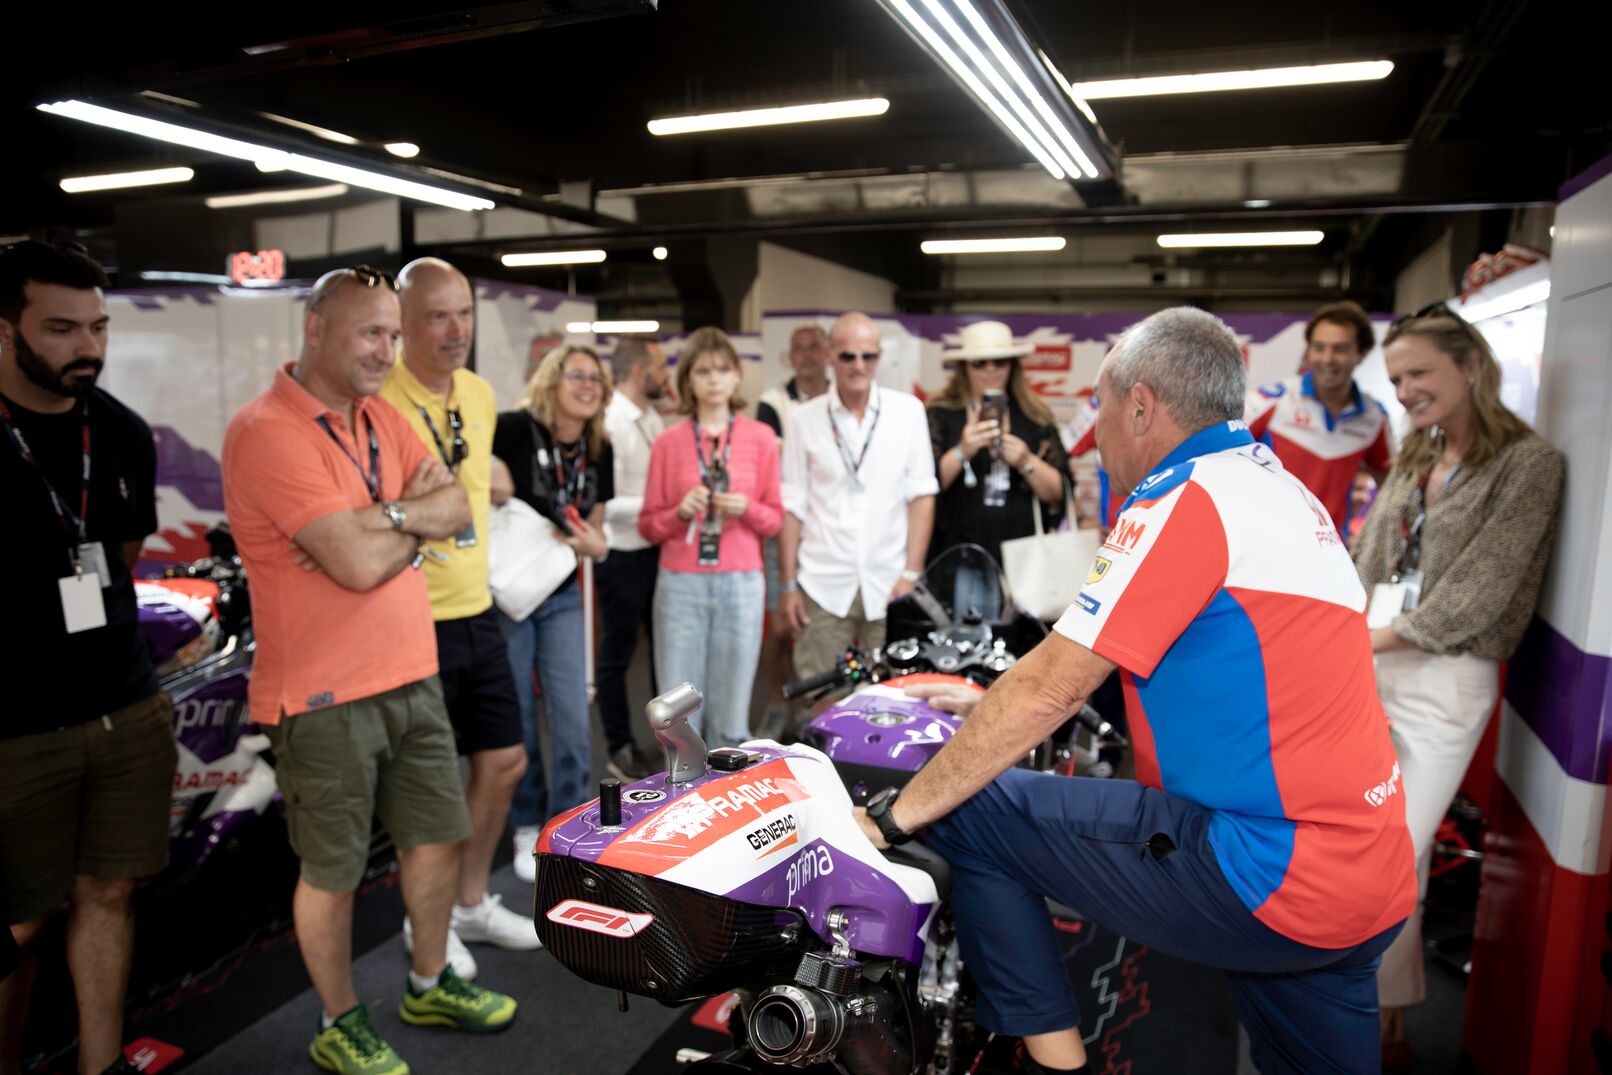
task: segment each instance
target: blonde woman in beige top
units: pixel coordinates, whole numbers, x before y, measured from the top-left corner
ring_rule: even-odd
[[[1385,363],[1409,422],[1403,445],[1356,542],[1352,555],[1372,602],[1369,613],[1381,700],[1390,719],[1423,895],[1426,887],[1433,836],[1463,777],[1498,697],[1498,663],[1512,656],[1532,616],[1553,540],[1564,472],[1563,456],[1499,401],[1500,369],[1486,343],[1466,322],[1439,304],[1394,324],[1384,342]],[[1404,1007],[1425,999],[1419,907],[1382,960],[1378,978],[1383,1027],[1383,1066],[1391,1070],[1410,1066],[1414,1057],[1404,1035]]]

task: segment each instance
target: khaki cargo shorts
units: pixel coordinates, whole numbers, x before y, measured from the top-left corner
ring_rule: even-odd
[[[276,726],[264,727],[275,752],[276,774],[285,803],[291,845],[301,861],[301,876],[311,887],[341,893],[356,890],[368,862],[373,817],[379,815],[399,849],[464,840],[471,829],[458,767],[456,746],[438,678],[434,676],[377,695],[284,718]]]

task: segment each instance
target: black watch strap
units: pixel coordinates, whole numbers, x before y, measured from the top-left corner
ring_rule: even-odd
[[[887,788],[870,799],[867,811],[887,843],[896,846],[910,841],[914,835],[902,830],[891,815],[890,811],[899,794],[899,789]]]

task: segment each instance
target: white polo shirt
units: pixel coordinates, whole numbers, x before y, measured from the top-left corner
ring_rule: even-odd
[[[614,461],[614,498],[606,503],[604,526],[609,548],[614,551],[633,551],[649,548],[649,543],[638,533],[637,522],[642,505],[652,443],[665,426],[658,412],[641,408],[623,393],[615,391],[607,407],[603,424],[610,437]]]
[[[939,493],[925,408],[915,396],[874,385],[862,421],[857,421],[834,390],[796,407],[782,448],[781,481],[784,508],[803,523],[796,578],[804,592],[835,616],[846,616],[860,590],[864,615],[873,621],[884,618],[887,600],[906,564],[908,504],[914,499]],[[849,461],[862,460],[856,475],[863,490],[857,493]]]

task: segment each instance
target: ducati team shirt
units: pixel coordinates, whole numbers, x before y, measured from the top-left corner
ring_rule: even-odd
[[[1396,756],[1376,688],[1362,586],[1329,514],[1241,421],[1211,425],[1179,445],[1131,494],[1076,599],[1054,629],[1120,667],[1139,781],[1210,810],[1209,839],[1225,877],[1256,918],[1286,937],[1323,949],[1351,947],[1407,917],[1417,900],[1417,884]]]
[[[1351,385],[1352,403],[1336,416],[1316,397],[1312,375],[1308,373],[1259,388],[1249,394],[1244,415],[1253,437],[1269,445],[1286,468],[1323,502],[1341,532],[1347,519],[1351,486],[1361,464],[1379,473],[1388,470],[1392,458],[1388,415],[1380,401],[1361,391],[1357,383]]]

